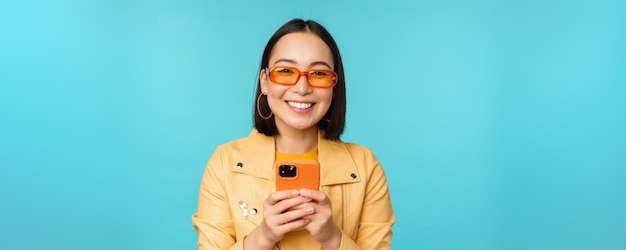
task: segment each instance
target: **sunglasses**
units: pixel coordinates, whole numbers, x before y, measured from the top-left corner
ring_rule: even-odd
[[[324,88],[330,88],[336,85],[337,81],[337,75],[335,72],[328,70],[313,70],[306,72],[302,72],[295,67],[291,67],[275,66],[270,69],[266,68],[266,72],[269,76],[270,80],[275,83],[283,85],[295,85],[298,81],[301,76],[306,76],[308,83],[311,87]]]

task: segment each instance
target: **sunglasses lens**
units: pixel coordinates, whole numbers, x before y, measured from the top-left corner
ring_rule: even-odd
[[[313,71],[309,72],[308,77],[309,83],[311,86],[318,87],[332,87],[334,84],[336,78],[334,72],[324,70],[321,70],[317,71]]]
[[[290,67],[274,67],[270,72],[270,80],[276,83],[280,84],[289,85],[293,85],[297,83],[301,75],[301,73],[298,69]],[[313,87],[317,87],[326,88],[335,86],[337,76],[333,71],[325,70],[314,70],[307,73],[302,72],[307,75],[308,83]]]
[[[274,68],[270,73],[270,79],[275,82],[281,84],[293,84],[297,82],[299,76],[299,72],[296,69],[279,67],[278,68]]]

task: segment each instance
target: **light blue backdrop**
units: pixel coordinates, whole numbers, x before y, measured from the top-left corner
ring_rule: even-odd
[[[281,24],[294,17],[319,20],[335,36],[344,58],[348,93],[347,127],[343,139],[371,147],[386,168],[397,218],[393,243],[394,249],[626,249],[626,8],[625,1],[225,1],[164,0],[158,1],[41,1],[24,0],[0,2],[0,249],[193,249],[197,238],[189,219],[195,211],[200,180],[205,164],[217,145],[248,134],[251,128],[253,89],[262,50],[268,38]]]

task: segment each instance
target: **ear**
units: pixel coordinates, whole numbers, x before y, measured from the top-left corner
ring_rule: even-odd
[[[265,69],[261,69],[260,74],[259,76],[261,93],[266,94],[267,94],[268,90],[268,84],[267,75]]]

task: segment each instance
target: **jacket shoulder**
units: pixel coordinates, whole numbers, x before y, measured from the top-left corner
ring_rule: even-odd
[[[360,162],[364,164],[357,164],[357,166],[367,167],[367,168],[381,164],[370,147],[350,142],[344,142],[345,147],[351,156],[356,163]]]
[[[364,146],[356,143],[350,142],[339,142],[342,143],[351,154],[363,154],[367,155],[368,154],[372,154],[372,151],[370,147]]]
[[[215,151],[221,151],[225,150],[230,151],[239,151],[246,143],[249,137],[242,137],[219,145],[217,146],[217,150]]]
[[[219,165],[226,166],[228,161],[233,157],[231,156],[238,154],[246,143],[249,137],[243,137],[218,145],[209,160],[209,165],[213,165],[215,167]]]

